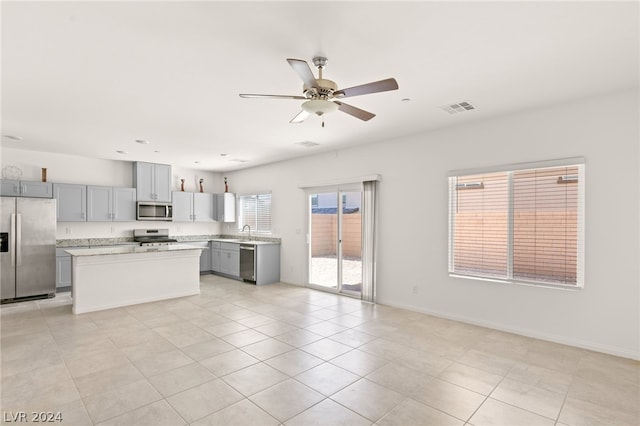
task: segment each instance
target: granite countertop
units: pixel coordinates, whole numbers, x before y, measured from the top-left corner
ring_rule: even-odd
[[[230,238],[214,238],[209,241],[221,242],[241,244],[260,245],[269,245],[280,244],[280,241],[275,241],[253,240],[245,240]]]
[[[262,237],[253,237],[247,241],[243,238],[237,235],[182,235],[180,236],[170,236],[181,243],[188,242],[198,242],[209,241],[239,243],[260,245],[267,244],[281,244],[280,238]],[[134,242],[132,237],[120,237],[116,238],[92,238],[70,239],[58,239],[56,242],[56,248],[79,247],[87,246],[90,247],[106,247],[116,245],[127,245],[138,246],[139,243]]]
[[[83,249],[75,249],[67,250],[66,252],[73,256],[102,256],[107,255],[130,254],[144,253],[161,252],[174,252],[188,250],[202,250],[202,247],[185,245],[146,246],[133,245],[126,247],[106,247]]]

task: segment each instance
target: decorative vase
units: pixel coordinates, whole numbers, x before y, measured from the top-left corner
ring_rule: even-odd
[[[47,182],[47,168],[42,168],[41,171],[42,182]]]
[[[203,191],[203,183],[204,179],[200,179],[199,182],[199,186],[201,194]]]
[[[227,193],[228,192],[228,188],[227,177],[224,177],[225,191],[223,192]]]
[[[180,179],[181,183],[181,187],[180,187],[182,192],[184,192],[184,185],[185,179]]]

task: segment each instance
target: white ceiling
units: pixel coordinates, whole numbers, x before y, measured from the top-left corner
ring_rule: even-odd
[[[232,2],[2,2],[2,145],[8,147],[120,160],[162,162],[188,168],[227,171],[358,144],[374,142],[579,98],[638,87],[639,63],[638,2]],[[239,93],[302,95],[302,82],[286,62],[286,57],[310,60],[319,53],[330,59],[323,75],[343,88],[395,76],[400,90],[349,98],[348,103],[378,115],[366,123],[338,111],[326,116],[324,129],[318,117],[309,117],[304,124],[289,124],[289,120],[300,111],[301,100],[241,99]],[[478,109],[454,115],[442,111],[440,105],[469,101]],[[314,141],[321,145],[307,149],[296,142]],[[10,140],[6,135],[21,136],[21,141]],[[148,140],[148,145],[137,144],[136,139]]]

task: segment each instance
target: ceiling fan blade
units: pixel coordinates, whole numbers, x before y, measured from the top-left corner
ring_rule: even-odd
[[[245,98],[268,98],[283,99],[287,99],[306,100],[307,98],[303,96],[291,95],[276,95],[254,94],[239,94],[240,97]]]
[[[306,61],[297,59],[287,59],[287,61],[294,70],[300,77],[306,86],[310,88],[313,87],[319,87],[315,77],[312,72],[311,69]]]
[[[309,115],[309,113],[307,111],[303,110],[301,110],[297,115],[290,120],[290,123],[302,123]]]
[[[362,95],[387,91],[393,90],[397,90],[398,86],[397,82],[393,77],[388,79],[382,80],[362,85],[351,87],[352,88],[341,89],[333,93],[334,97],[342,98]]]
[[[339,106],[339,110],[360,119],[364,121],[367,121],[376,116],[374,114],[369,112],[353,106],[337,101],[333,101]]]

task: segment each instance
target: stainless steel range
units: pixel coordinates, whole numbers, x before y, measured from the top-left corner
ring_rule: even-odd
[[[168,245],[177,242],[177,240],[169,237],[169,229],[134,229],[134,241],[139,242],[141,246],[155,246]]]

